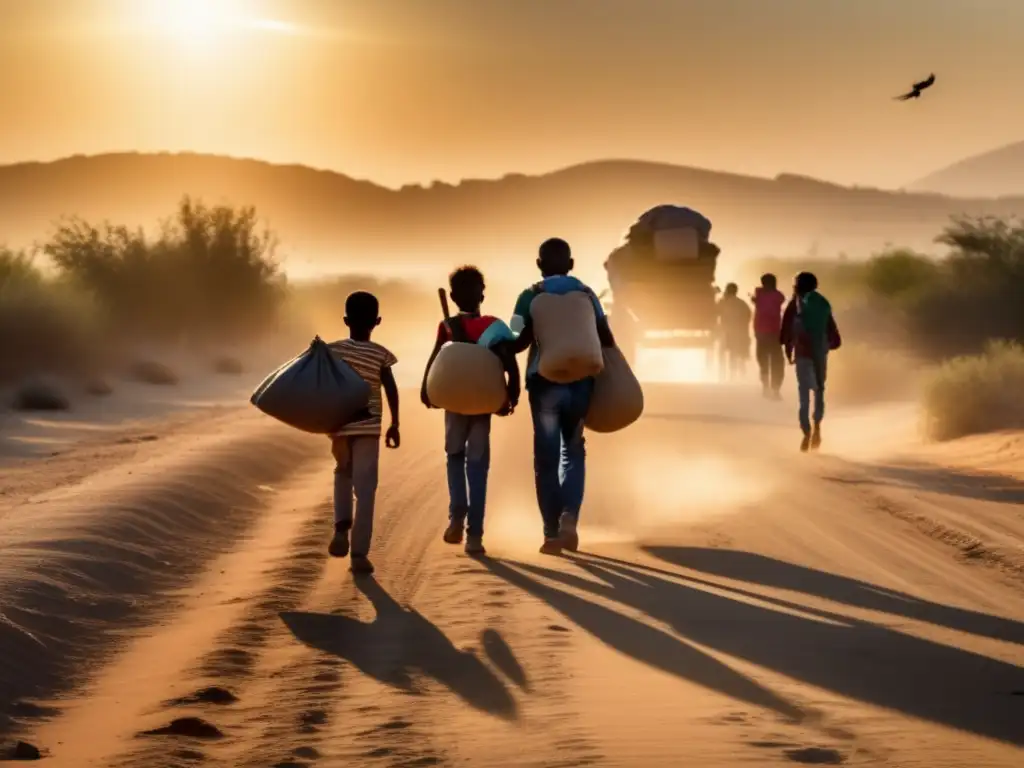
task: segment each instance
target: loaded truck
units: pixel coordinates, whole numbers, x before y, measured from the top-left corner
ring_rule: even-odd
[[[600,295],[618,345],[631,364],[635,364],[636,354],[642,347],[698,348],[706,350],[710,359],[716,340],[718,290],[715,285],[715,273],[720,249],[710,241],[711,222],[698,212],[682,206],[664,205],[648,210],[630,227],[621,245],[612,251],[604,265],[607,274],[609,289]]]

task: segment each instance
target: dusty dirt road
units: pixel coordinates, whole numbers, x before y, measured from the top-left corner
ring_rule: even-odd
[[[795,450],[791,406],[765,403],[748,393],[689,386],[652,390],[647,416],[625,434],[592,438],[581,555],[556,559],[537,555],[540,531],[533,495],[527,410],[495,425],[486,559],[474,560],[440,541],[446,506],[440,420],[406,396],[403,448],[384,454],[374,550],[377,576],[354,580],[345,563],[327,558],[332,464],[324,441],[293,434],[246,408],[184,415],[145,431],[105,433],[48,458],[2,468],[0,516],[0,731],[38,746],[52,766],[537,766],[711,766],[813,764],[901,766],[1020,766],[1024,761],[1024,455],[1019,438],[992,437],[898,461],[887,455],[900,408],[832,416],[824,455],[801,457]]]

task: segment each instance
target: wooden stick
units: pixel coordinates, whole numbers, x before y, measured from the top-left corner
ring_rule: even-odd
[[[445,321],[450,320],[451,315],[450,314],[447,294],[444,288],[438,288],[438,294],[443,314]]]

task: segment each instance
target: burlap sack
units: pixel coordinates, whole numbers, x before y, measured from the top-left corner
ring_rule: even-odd
[[[533,299],[530,309],[534,335],[538,348],[538,373],[547,380],[557,383],[570,383],[599,374],[604,366],[600,341],[597,330],[595,309],[591,295],[583,291],[574,291],[563,295],[541,293]]]
[[[250,399],[251,403],[265,413],[296,429],[316,434],[329,434],[336,431],[357,417],[369,405],[370,387],[353,368],[332,353],[324,341],[316,336],[308,349],[283,365],[271,374],[256,388]]]
[[[507,394],[503,367],[498,357],[489,349],[474,343],[448,342],[441,349],[432,364],[427,376],[427,395],[431,403],[438,408],[464,415],[476,415],[493,414],[502,408],[505,403]]]
[[[604,368],[595,380],[595,385],[589,409],[585,419],[585,427],[595,432],[604,433],[616,432],[627,427],[637,420],[643,412],[644,400],[642,388],[620,349],[616,347],[604,349]]]

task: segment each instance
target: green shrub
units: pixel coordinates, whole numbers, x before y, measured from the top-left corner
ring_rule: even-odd
[[[933,258],[905,249],[895,249],[874,256],[866,261],[861,278],[866,289],[876,297],[887,299],[894,299],[926,290],[938,280],[941,270],[940,264]]]
[[[955,358],[946,362],[927,382],[924,393],[924,409],[928,434],[934,439],[945,440],[972,434],[1009,429],[1024,429],[1024,400],[1020,397],[1024,389],[1024,348],[1017,343],[1005,342],[989,342],[983,354]]]
[[[89,299],[62,282],[47,279],[35,266],[30,255],[0,248],[0,377],[0,381],[9,382],[29,373],[63,373],[80,371],[87,367],[96,350],[98,341],[95,310]]]
[[[62,222],[43,249],[63,276],[93,297],[104,312],[110,334],[141,340],[199,340],[212,336],[234,340],[252,338],[275,328],[285,293],[285,284],[275,256],[276,242],[271,232],[260,229],[254,208],[208,207],[187,197],[183,199],[174,218],[164,222],[159,238],[150,242],[142,231],[106,224],[97,226],[75,218]]]

